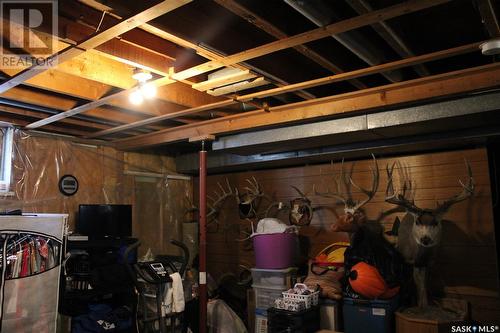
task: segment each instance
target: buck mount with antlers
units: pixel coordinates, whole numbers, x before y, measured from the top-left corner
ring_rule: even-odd
[[[401,188],[400,192],[394,189],[393,173],[396,163],[387,168],[387,174],[388,180],[385,201],[389,203],[403,207],[407,213],[401,221],[397,233],[397,248],[407,263],[413,265],[413,276],[417,291],[417,304],[420,309],[428,306],[427,282],[427,269],[434,257],[437,246],[440,243],[443,217],[453,205],[469,198],[474,194],[474,183],[470,165],[466,160],[466,167],[468,175],[468,179],[465,184],[461,180],[462,191],[441,203],[438,203],[436,208],[433,209],[417,207],[411,197],[414,186],[413,182],[402,172]],[[400,165],[399,170],[403,170]]]

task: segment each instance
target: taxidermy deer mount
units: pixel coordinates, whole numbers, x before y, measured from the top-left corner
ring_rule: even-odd
[[[366,216],[364,212],[361,208],[369,202],[375,196],[379,183],[379,173],[378,164],[374,155],[372,155],[374,166],[374,168],[370,167],[372,175],[372,184],[370,189],[366,189],[359,186],[352,180],[352,169],[347,175],[344,170],[344,160],[342,163],[339,177],[332,176],[332,180],[336,188],[333,192],[329,187],[326,192],[318,192],[313,184],[313,190],[316,195],[339,200],[344,206],[344,213],[338,219],[336,223],[332,227],[332,231],[342,231],[350,233],[350,235],[358,230],[361,225],[365,224],[366,220]],[[352,185],[367,197],[362,200],[354,200],[352,194]],[[345,190],[343,195],[343,189]]]
[[[474,191],[474,185],[471,168],[466,160],[466,167],[468,175],[468,179],[465,184],[459,180],[463,190],[442,203],[438,203],[436,208],[432,209],[424,208],[420,208],[414,204],[412,196],[413,184],[411,180],[401,172],[401,191],[394,190],[393,172],[396,163],[387,168],[387,174],[388,180],[386,192],[386,202],[403,207],[407,213],[402,220],[397,231],[398,238],[397,243],[397,248],[407,263],[413,265],[413,275],[417,291],[417,303],[420,308],[428,306],[427,283],[427,268],[433,258],[437,246],[440,242],[442,225],[442,218],[454,204],[465,200],[472,196]],[[403,169],[399,167],[400,171]]]
[[[304,226],[309,225],[313,217],[314,209],[312,206],[311,200],[301,191],[297,187],[290,185],[297,193],[299,196],[291,200],[289,204],[281,202],[273,202],[266,210],[265,217],[269,217],[271,211],[275,208],[278,212],[285,211],[289,211],[289,220],[290,224],[300,226]]]
[[[405,268],[401,256],[388,241],[384,238],[382,225],[380,223],[381,218],[388,213],[383,213],[375,220],[368,221],[365,213],[362,208],[374,198],[379,185],[379,181],[380,177],[378,165],[376,158],[372,155],[373,161],[373,167],[370,167],[372,177],[372,181],[370,189],[366,189],[359,186],[352,180],[353,166],[347,175],[344,171],[344,167],[343,162],[341,168],[340,175],[332,178],[337,191],[319,192],[315,190],[316,194],[324,197],[338,199],[344,206],[344,213],[338,217],[336,223],[332,227],[332,231],[340,231],[348,233],[350,245],[345,251],[344,256],[345,271],[347,276],[350,276],[351,269],[361,261],[375,267],[383,278],[388,287],[392,290],[398,290],[404,275]],[[353,200],[352,187],[356,188],[365,195],[365,198],[360,200]],[[348,294],[352,292],[349,285],[345,287]],[[342,189],[344,189],[345,194],[342,194]]]

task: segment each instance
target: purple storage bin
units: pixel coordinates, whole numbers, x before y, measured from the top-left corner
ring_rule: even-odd
[[[274,234],[258,234],[253,236],[253,245],[255,254],[256,268],[265,269],[281,269],[294,266],[297,240],[297,235],[294,233],[278,233]]]

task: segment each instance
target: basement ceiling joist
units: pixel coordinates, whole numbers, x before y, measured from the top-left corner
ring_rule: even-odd
[[[225,57],[220,61],[211,61],[171,75],[174,80],[182,80],[220,68],[225,66],[229,66],[284,49],[292,47],[319,39],[334,34],[348,31],[381,21],[448,2],[450,0],[421,0],[417,1],[411,1],[396,5],[329,25],[329,26],[317,29],[263,45],[258,47]],[[102,105],[106,104],[111,100],[124,96],[136,88],[130,89],[108,95],[100,99],[36,122],[30,124],[25,128],[34,129],[54,122],[89,110]],[[174,82],[169,78],[161,78],[152,82],[159,87],[169,84]]]
[[[191,137],[208,134],[218,134],[235,132],[255,128],[260,128],[305,120],[336,115],[349,112],[387,107],[394,105],[450,95],[500,86],[500,64],[492,64],[468,69],[382,86],[336,96],[307,101],[271,108],[267,112],[263,110],[254,111],[204,122],[195,126],[189,125],[180,126],[176,128],[116,141],[118,146],[122,149],[136,149],[144,147],[185,140]]]
[[[166,0],[142,12],[124,20],[117,24],[103,31],[92,36],[85,40],[67,48],[51,56],[55,63],[61,63],[77,56],[90,49],[92,49],[140,25],[190,2],[193,0]],[[36,64],[21,72],[10,79],[6,82],[0,84],[0,93],[4,92],[45,71],[43,66]]]
[[[394,69],[400,68],[433,60],[455,56],[461,54],[476,51],[477,53],[479,43],[475,43],[446,50],[434,52],[429,54],[414,57],[376,66],[374,66],[358,70],[303,82],[292,84],[278,88],[274,88],[254,93],[234,97],[232,101],[228,101],[216,103],[202,107],[197,107],[175,113],[168,114],[150,118],[145,120],[130,124],[124,125],[111,129],[100,131],[91,135],[91,137],[97,137],[154,123],[173,118],[177,115],[182,116],[206,111],[212,108],[221,107],[236,103],[238,101],[246,102],[256,98],[262,98],[301,89],[357,78]]]
[[[433,0],[371,0],[369,4],[363,0],[347,0],[339,2],[320,0],[324,13],[336,13],[322,23],[327,25],[320,28],[289,6],[285,0],[265,4],[248,0],[216,0],[212,1],[195,1],[153,21],[142,24],[25,81],[19,86],[0,93],[0,99],[29,104],[7,105],[1,114],[14,119],[18,125],[50,131],[68,128],[68,134],[88,138],[104,138],[123,148],[136,149],[153,145],[167,145],[201,134],[236,133],[269,126],[282,126],[286,123],[315,121],[323,117],[334,118],[345,112],[379,109],[395,105],[497,87],[499,82],[493,77],[498,71],[493,59],[480,55],[478,44],[494,34],[498,17],[494,1],[476,0],[477,7],[468,2]],[[59,46],[60,51],[96,35],[95,30],[106,31],[130,16],[147,10],[145,3],[108,0],[103,5],[96,0],[70,0],[60,3]],[[385,56],[383,62],[368,67],[348,48],[328,36],[349,33],[354,30]],[[157,98],[135,107],[128,100],[128,94],[136,88],[131,76],[133,68],[143,68],[154,73],[154,82],[159,87]],[[382,73],[397,70],[402,80],[401,85],[387,85]],[[4,69],[3,83],[19,75],[20,69]],[[185,146],[172,144],[173,149],[190,150]]]

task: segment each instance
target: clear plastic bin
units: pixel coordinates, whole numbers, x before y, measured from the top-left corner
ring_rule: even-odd
[[[256,285],[252,285],[255,293],[255,298],[256,308],[267,309],[275,305],[274,301],[278,298],[282,297],[282,292],[288,289],[285,287],[264,288]]]
[[[291,268],[273,270],[269,269],[263,269],[253,268],[251,269],[253,281],[253,285],[263,288],[274,287],[282,287],[288,289],[295,284],[297,275],[297,267],[289,267]]]

